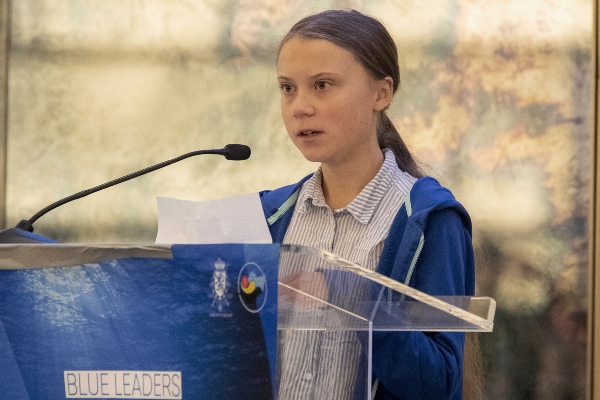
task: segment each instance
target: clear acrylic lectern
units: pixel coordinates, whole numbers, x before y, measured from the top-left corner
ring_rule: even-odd
[[[354,388],[350,398],[371,398],[372,388],[371,370],[372,362],[371,355],[373,331],[421,331],[492,332],[496,301],[488,297],[434,297],[324,251],[302,246],[282,245],[280,249],[278,323],[278,370],[280,399],[296,396],[303,391],[302,382],[293,384],[288,381],[319,380],[301,365],[302,361],[336,376],[331,370],[339,369],[339,379],[345,380],[346,387]],[[303,379],[289,379],[295,376]]]

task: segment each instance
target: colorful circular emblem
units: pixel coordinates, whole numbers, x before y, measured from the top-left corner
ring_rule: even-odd
[[[251,262],[246,264],[241,268],[238,279],[238,291],[241,302],[248,311],[255,313],[259,312],[265,306],[267,295],[267,287],[266,276],[260,267],[255,263]]]

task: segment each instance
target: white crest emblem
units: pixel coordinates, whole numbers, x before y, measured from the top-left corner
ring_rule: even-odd
[[[227,280],[226,263],[220,259],[219,259],[213,263],[214,269],[210,285],[212,292],[210,296],[213,300],[212,307],[217,309],[219,313],[223,311],[224,307],[229,306],[229,302],[228,300],[231,296],[228,292],[231,286]]]

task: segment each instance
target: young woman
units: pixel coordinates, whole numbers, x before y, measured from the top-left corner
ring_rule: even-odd
[[[432,295],[474,295],[474,260],[471,239],[471,222],[466,210],[455,200],[451,193],[432,178],[423,175],[385,112],[400,84],[397,49],[390,35],[381,23],[356,11],[327,11],[303,19],[293,26],[281,42],[278,56],[277,73],[281,91],[281,112],[288,135],[307,160],[321,163],[318,170],[295,185],[261,193],[261,198],[274,242],[309,246],[328,251]],[[373,348],[374,399],[463,399],[463,357],[464,335],[460,333],[380,332],[375,334]],[[352,399],[356,382],[356,359],[348,355],[349,351],[331,352],[322,344],[331,339],[315,332],[283,337],[283,362],[290,366],[281,371],[279,394],[281,399]],[[315,354],[320,354],[321,364],[314,365]]]

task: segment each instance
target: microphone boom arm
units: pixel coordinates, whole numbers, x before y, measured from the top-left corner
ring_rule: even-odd
[[[34,230],[33,223],[42,216],[48,212],[62,205],[77,199],[84,197],[101,190],[132,179],[164,167],[193,156],[205,154],[211,154],[224,155],[228,159],[238,160],[248,158],[250,154],[250,150],[245,145],[230,144],[221,149],[199,150],[187,153],[178,157],[159,163],[105,183],[74,194],[51,204],[39,211],[28,220],[21,220],[15,227],[15,228],[31,232]],[[239,155],[241,149],[243,155]],[[232,158],[227,156],[232,154]],[[247,148],[247,157],[245,150]]]

